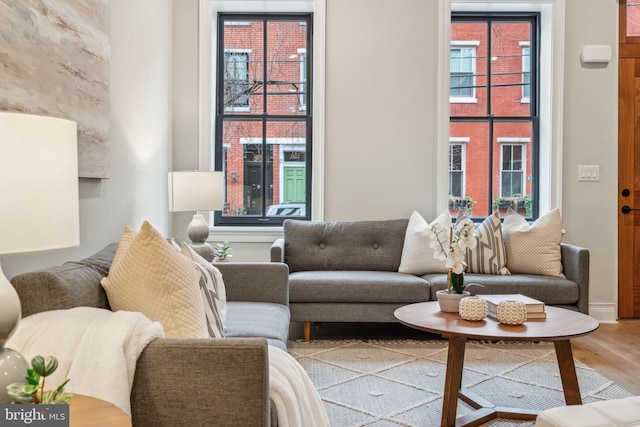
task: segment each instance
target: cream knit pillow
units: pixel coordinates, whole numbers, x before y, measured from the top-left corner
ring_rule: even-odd
[[[108,276],[101,281],[113,311],[121,310],[141,312],[150,319],[162,323],[167,338],[209,338],[203,302],[198,283],[200,276],[192,261],[175,250],[170,243],[146,221],[136,236],[130,242],[131,230],[123,232],[122,248],[118,248]]]
[[[559,209],[555,209],[538,218],[533,224],[529,224],[524,218],[513,210],[509,209],[506,215],[502,226],[507,258],[506,268],[513,274],[520,273],[553,276],[564,278],[561,261],[561,249],[560,245],[562,234],[562,222]]]

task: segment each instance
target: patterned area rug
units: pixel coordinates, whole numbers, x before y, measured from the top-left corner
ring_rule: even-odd
[[[381,427],[415,426],[432,427],[440,425],[447,352],[447,342],[438,340],[319,340],[311,342],[289,341],[288,350],[303,366],[316,386],[328,412],[332,427],[364,426]],[[553,343],[488,343],[469,341],[466,346],[463,385],[492,402],[503,406],[541,410],[565,404]],[[583,403],[630,396],[631,394],[580,362],[575,362]],[[492,427],[535,426],[534,421],[518,421],[497,419],[483,425]],[[473,409],[460,401],[458,405],[458,416],[468,413]]]

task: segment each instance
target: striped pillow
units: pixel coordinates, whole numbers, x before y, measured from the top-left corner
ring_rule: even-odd
[[[221,338],[225,337],[226,307],[226,293],[222,275],[220,271],[214,266],[196,253],[189,245],[183,243],[181,253],[193,261],[196,268],[199,274],[199,287],[204,303],[205,315],[207,322],[207,327],[210,337]]]
[[[500,217],[498,210],[488,217],[477,227],[476,232],[477,244],[474,249],[467,249],[466,256],[467,268],[467,272],[474,273],[500,275],[510,275],[510,271],[506,268],[506,252],[503,237]]]

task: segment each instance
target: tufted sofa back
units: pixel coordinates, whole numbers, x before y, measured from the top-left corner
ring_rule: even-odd
[[[408,218],[396,220],[341,222],[313,222],[297,220],[285,220],[283,226],[285,246],[285,261],[291,272],[300,271],[335,270],[390,271],[397,271],[400,264]]]

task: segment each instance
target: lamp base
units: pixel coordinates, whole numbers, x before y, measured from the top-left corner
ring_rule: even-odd
[[[4,405],[12,403],[13,399],[7,392],[6,387],[16,382],[21,382],[26,383],[27,368],[29,368],[29,364],[19,352],[5,347],[0,348],[0,404]]]
[[[196,213],[189,225],[187,230],[187,234],[192,243],[191,246],[198,254],[211,263],[214,258],[214,251],[212,246],[206,242],[209,235],[209,226],[202,215]]]

